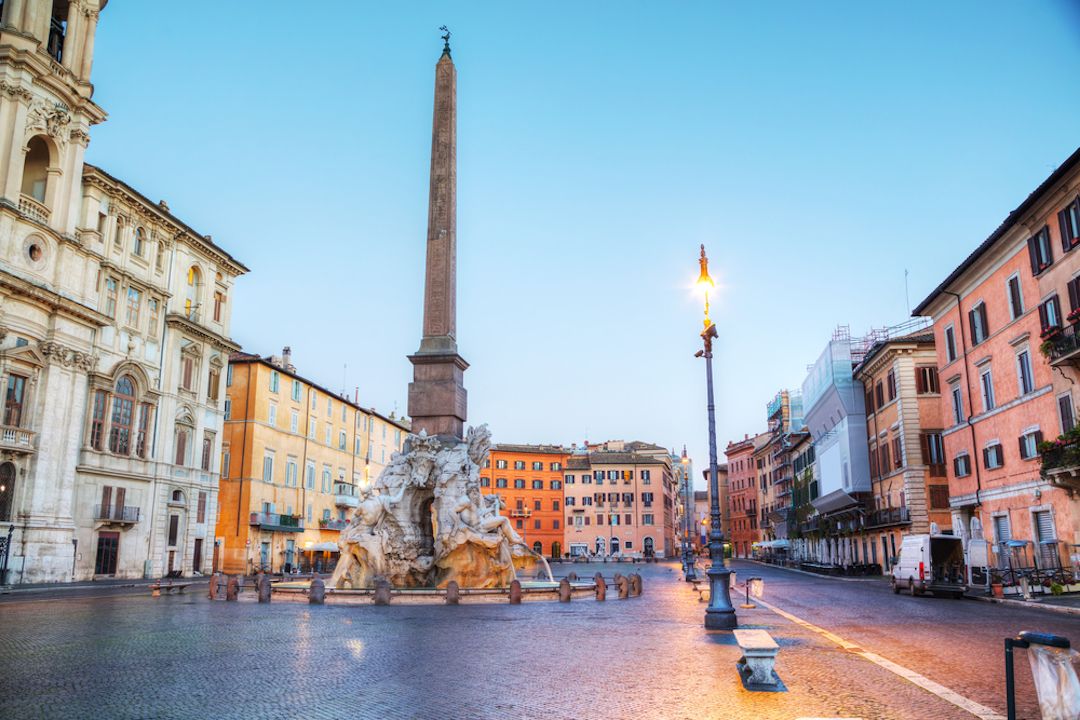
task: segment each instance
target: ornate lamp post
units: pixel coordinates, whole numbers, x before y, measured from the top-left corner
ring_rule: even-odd
[[[736,613],[730,599],[730,571],[724,565],[720,508],[719,503],[719,489],[712,365],[712,340],[718,336],[716,328],[709,317],[709,292],[715,285],[708,273],[708,261],[702,244],[700,259],[700,275],[696,285],[705,292],[705,306],[704,329],[701,335],[705,349],[696,353],[695,357],[704,357],[706,361],[710,475],[710,524],[709,543],[710,565],[706,573],[710,583],[710,598],[705,617],[705,628],[710,629],[732,629],[737,627]]]
[[[681,459],[684,490],[683,555],[682,553],[684,575],[685,581],[690,582],[697,580],[695,561],[692,550],[691,537],[693,523],[693,495],[689,467],[689,459],[684,445]]]

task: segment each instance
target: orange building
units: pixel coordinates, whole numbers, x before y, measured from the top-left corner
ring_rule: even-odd
[[[217,536],[221,556],[215,556],[215,569],[231,573],[312,571],[329,572],[337,560],[339,535],[359,502],[361,492],[377,478],[394,452],[401,450],[408,428],[401,422],[385,417],[297,374],[287,347],[281,357],[265,357],[244,353],[233,353],[228,366]]]
[[[561,557],[565,547],[563,520],[563,470],[568,453],[566,449],[559,446],[537,445],[516,445],[500,444],[492,447],[490,455],[481,472],[481,493],[499,495],[503,503],[502,514],[511,519],[516,530],[534,551],[549,557]]]

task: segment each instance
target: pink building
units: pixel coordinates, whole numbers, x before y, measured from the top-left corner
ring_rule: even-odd
[[[1073,250],[1080,238],[1063,238],[1059,214],[1077,206],[1076,224],[1080,226],[1080,206],[1075,205],[1080,184],[1080,149],[1058,168],[913,311],[933,317],[943,424],[942,439],[955,533],[985,539],[990,546],[989,558],[982,562],[977,543],[970,544],[972,566],[1053,568],[1075,564],[1080,535],[1080,482],[1075,468],[1056,468],[1054,474],[1044,470],[1039,444],[1074,429],[1073,384],[1053,366],[1074,368],[1078,360],[1066,348],[1077,343],[1061,298],[1080,271],[1080,253]],[[1080,456],[1065,453],[1063,463],[1080,466]],[[1070,306],[1080,304],[1079,291]],[[1055,348],[1063,350],[1051,362]]]

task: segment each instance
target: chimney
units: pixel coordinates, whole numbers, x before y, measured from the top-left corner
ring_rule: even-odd
[[[282,353],[282,367],[290,372],[295,370],[291,363],[291,346],[284,346]]]

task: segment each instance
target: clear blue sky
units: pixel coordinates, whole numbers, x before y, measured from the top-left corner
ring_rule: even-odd
[[[253,270],[238,282],[233,305],[233,336],[249,351],[270,355],[291,344],[299,371],[334,388],[360,386],[361,403],[402,413],[420,331],[434,65],[441,51],[437,26],[450,25],[458,74],[459,347],[472,366],[466,374],[471,422],[489,422],[497,442],[559,442],[643,439],[679,448],[686,443],[699,471],[707,465],[703,366],[692,354],[699,348],[700,305],[690,290],[699,244],[705,242],[723,290],[713,313],[720,329],[716,361],[720,451],[728,440],[764,428],[764,404],[782,387],[798,387],[838,322],[860,331],[905,320],[904,270],[909,268],[910,304],[918,302],[1080,143],[1080,12],[1073,2],[771,3],[680,2],[395,3],[193,0],[182,4],[113,0],[101,15],[93,80],[110,120],[93,130],[88,159],[129,182],[225,247]]]

